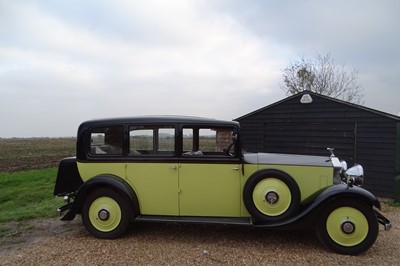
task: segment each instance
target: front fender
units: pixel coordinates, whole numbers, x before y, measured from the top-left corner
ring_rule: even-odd
[[[354,186],[349,188],[346,184],[338,184],[323,189],[315,193],[303,202],[300,212],[295,216],[289,219],[276,224],[259,224],[256,226],[271,227],[284,227],[290,229],[306,229],[312,227],[319,216],[321,210],[331,202],[339,198],[345,198],[349,200],[357,200],[365,202],[371,206],[371,209],[374,206],[380,210],[381,206],[377,198],[370,192],[362,188]]]
[[[295,223],[301,228],[309,228],[310,224],[314,225],[318,218],[322,210],[330,203],[338,199],[346,199],[350,201],[355,200],[364,202],[372,207],[374,206],[380,210],[381,208],[380,202],[378,200],[372,193],[360,187],[354,186],[350,187],[346,184],[339,184],[337,185],[333,185],[325,189],[320,193],[315,196],[311,196],[308,205],[305,205],[304,211],[301,213]]]
[[[114,189],[125,196],[129,202],[130,206],[133,210],[133,213],[137,215],[139,214],[139,207],[138,200],[136,194],[128,183],[124,180],[116,176],[112,175],[100,175],[93,178],[82,184],[76,193],[74,201],[71,206],[70,211],[60,220],[71,220],[75,218],[76,214],[80,213],[82,207],[88,194],[95,189],[101,187],[110,187]],[[135,217],[131,217],[132,221]]]
[[[344,184],[337,184],[339,185],[334,185],[327,188],[322,192],[317,195],[313,200],[311,206],[319,206],[322,204],[328,203],[333,200],[339,197],[341,198],[358,199],[363,200],[370,204],[372,208],[374,206],[381,210],[381,206],[377,198],[370,192],[360,187],[356,186],[349,187],[348,185]]]
[[[350,187],[346,184],[340,184],[336,185],[333,185],[325,189],[321,192],[317,193],[310,197],[309,202],[305,207],[304,211],[300,215],[297,220],[300,227],[305,225],[314,224],[319,215],[323,208],[333,201],[339,198],[342,199],[344,198],[350,200],[348,201],[355,200],[362,201],[368,204],[372,207],[374,206],[379,209],[381,209],[381,206],[377,198],[370,192],[360,187],[354,186]]]

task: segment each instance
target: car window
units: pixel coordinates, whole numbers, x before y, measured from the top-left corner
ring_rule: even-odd
[[[216,132],[218,132],[214,129],[200,129],[199,132],[199,150],[201,150],[203,152],[216,152],[218,151],[217,148]]]
[[[155,155],[174,155],[175,151],[175,128],[171,127],[158,127],[136,126],[131,126],[129,129],[129,155],[132,156]]]
[[[158,151],[163,152],[174,152],[175,148],[175,129],[173,128],[162,128],[158,129]]]
[[[183,144],[183,150],[185,153],[188,152],[193,151],[193,129],[191,128],[184,128],[183,131],[183,140],[182,138]]]
[[[109,127],[100,127],[92,129],[90,135],[90,153],[93,155],[122,155],[123,151],[123,126],[111,126]]]
[[[233,129],[229,128],[183,128],[183,156],[222,156],[229,155],[228,150],[232,153],[234,152],[234,147],[232,143],[233,139]]]

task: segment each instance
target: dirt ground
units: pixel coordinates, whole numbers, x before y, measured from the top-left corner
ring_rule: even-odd
[[[358,256],[346,256],[336,254],[322,246],[313,232],[270,231],[263,229],[236,226],[210,225],[197,225],[168,223],[134,223],[132,228],[124,237],[114,240],[103,240],[92,237],[85,229],[79,217],[75,220],[70,222],[62,222],[57,218],[19,222],[14,222],[7,224],[10,233],[0,239],[0,265],[92,265],[115,264],[130,265],[134,264],[145,265],[219,265],[227,264],[234,265],[280,265],[284,264],[295,265],[340,265],[344,264],[357,265],[400,265],[400,253],[398,248],[400,243],[400,207],[393,207],[383,204],[383,213],[392,221],[393,227],[388,233],[380,225],[380,233],[376,242],[370,250]]]

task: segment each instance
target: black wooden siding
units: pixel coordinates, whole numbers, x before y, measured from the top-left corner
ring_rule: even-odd
[[[310,104],[299,103],[303,93],[288,98],[277,103],[236,119],[241,124],[243,145],[245,150],[249,152],[264,152],[321,155],[329,156],[329,152],[325,148],[330,147],[336,148],[334,152],[339,158],[347,161],[350,167],[355,162],[360,164],[364,167],[365,175],[365,182],[363,186],[378,196],[395,197],[396,154],[397,128],[400,119],[374,110],[336,100],[328,97],[315,94],[310,94],[314,101]]]

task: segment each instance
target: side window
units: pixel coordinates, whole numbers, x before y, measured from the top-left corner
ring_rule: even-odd
[[[90,135],[91,140],[90,145],[90,153],[94,155],[122,155],[123,151],[123,126],[111,126],[109,127],[101,127],[92,129]]]
[[[217,155],[221,153],[224,154],[231,144],[233,140],[232,137],[232,129],[216,128],[209,129],[199,129],[199,149],[204,152],[211,154],[215,154]],[[231,148],[231,151],[235,150]]]
[[[221,128],[216,130],[216,151],[226,153],[227,149],[228,151],[228,148],[230,153],[234,153],[235,149],[234,144],[234,133],[232,129],[221,129]]]
[[[234,148],[232,144],[233,140],[233,129],[229,128],[183,128],[183,156],[222,156],[229,155],[228,148],[230,153],[234,153]]]
[[[199,132],[199,150],[203,152],[209,153],[210,152],[216,152],[217,150],[216,131],[217,130],[211,129],[200,129]]]
[[[135,126],[131,126],[129,130],[129,135],[130,139],[129,144],[129,156],[154,155],[174,155],[175,151],[175,129],[172,127],[157,127]]]
[[[184,128],[183,131],[183,136],[182,140],[183,142],[182,144],[183,148],[183,152],[186,153],[194,151],[193,144],[193,129],[191,128]]]
[[[130,130],[130,149],[129,154],[131,155],[148,154],[152,154],[154,151],[154,130],[152,129],[134,129]]]
[[[175,149],[175,129],[173,128],[160,128],[158,131],[158,152],[165,152],[168,154],[174,153]]]

